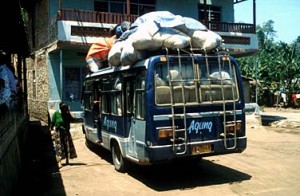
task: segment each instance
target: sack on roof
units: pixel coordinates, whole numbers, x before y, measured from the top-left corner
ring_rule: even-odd
[[[116,39],[116,36],[114,36],[109,38],[107,37],[103,38],[99,38],[99,40],[93,44],[91,46],[86,57],[86,60],[88,68],[91,72],[95,72],[96,71],[100,68],[102,67],[102,61],[106,61],[108,58],[108,54],[114,43]]]
[[[120,61],[122,66],[129,65],[130,65],[136,62],[145,58],[144,51],[142,50],[137,50],[132,46],[132,42],[129,40],[125,40],[123,44],[123,48],[121,54]]]
[[[190,37],[189,37],[185,34],[175,29],[171,28],[159,28],[159,30],[155,33],[153,33],[152,28],[148,28],[148,24],[145,28],[137,28],[139,29],[128,38],[128,39],[132,41],[132,44],[135,49],[140,50],[151,50],[151,51],[160,49],[163,47],[175,49],[176,48],[184,48],[188,46],[190,42]]]
[[[191,36],[192,43],[192,47],[196,48],[200,48],[207,51],[211,50],[220,46],[222,42],[222,40],[221,36],[214,32],[209,30],[205,31],[197,30],[195,32],[194,30]]]
[[[184,33],[178,30],[171,28],[160,28],[160,30],[153,36],[153,40],[161,40],[162,42],[162,47],[164,47],[174,49],[182,49],[187,47],[188,46],[189,46],[191,38]]]
[[[119,42],[116,42],[111,49],[108,54],[108,60],[111,66],[119,66],[120,64],[121,53],[123,49],[123,41]]]
[[[147,51],[158,50],[164,48],[177,49],[181,49],[189,47],[204,49],[207,53],[220,46],[222,42],[221,36],[214,32],[207,29],[207,27],[200,22],[192,18],[175,15],[167,11],[155,11],[143,15],[137,18],[133,24],[132,22],[130,29],[127,29],[115,43],[112,47],[108,55],[108,60],[112,66],[125,65],[132,64],[141,59]],[[130,45],[126,44],[130,43]]]

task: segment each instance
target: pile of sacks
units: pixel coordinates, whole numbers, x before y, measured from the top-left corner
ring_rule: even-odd
[[[108,52],[108,61],[111,66],[121,66],[130,65],[142,59],[147,58],[147,51],[152,51],[159,50],[163,48],[173,49],[183,49],[188,47],[201,49],[207,52],[209,52],[214,49],[220,47],[223,39],[218,34],[210,30],[200,22],[192,18],[175,15],[167,11],[155,11],[143,15],[137,18],[135,22],[131,24],[129,29],[123,32],[110,48]]]

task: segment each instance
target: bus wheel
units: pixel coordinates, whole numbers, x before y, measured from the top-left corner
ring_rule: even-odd
[[[124,173],[125,171],[125,162],[118,144],[116,143],[114,143],[112,147],[112,160],[116,171]]]

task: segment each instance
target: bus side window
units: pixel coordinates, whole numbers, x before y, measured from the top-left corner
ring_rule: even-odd
[[[84,87],[83,98],[83,102],[85,110],[92,110],[92,106],[91,104],[93,101],[93,96],[92,92],[93,90],[93,86],[91,82],[86,82]]]
[[[119,77],[118,76],[114,82],[114,86],[111,92],[111,113],[115,115],[120,116],[122,115],[122,91],[123,83],[121,78]]]
[[[93,102],[93,106],[94,118],[96,119],[100,117],[101,115],[100,116],[101,106],[101,97],[100,93],[101,94],[100,84],[98,81],[96,84],[95,82],[95,87],[94,91],[95,95]]]
[[[84,108],[87,110],[91,110],[91,103],[90,105],[92,98],[92,93],[90,91],[86,91],[85,93],[84,91]]]
[[[126,79],[125,96],[124,98],[125,102],[127,116],[132,116],[133,110],[133,90],[134,78],[130,77],[132,78],[128,78]]]
[[[142,119],[141,120],[145,118],[145,82],[145,71],[143,71],[143,72],[137,75],[137,79],[135,83],[135,94],[134,98],[135,102],[134,107],[135,118],[140,119]]]
[[[101,109],[102,109],[101,113],[104,114],[109,114],[110,112],[110,93],[109,91],[111,87],[111,82],[110,78],[102,78],[101,83],[101,91],[102,89],[101,94],[101,105],[102,105]]]
[[[111,95],[111,113],[114,115],[121,116],[122,114],[122,100],[121,93],[119,92],[113,92]]]
[[[103,92],[101,97],[102,113],[104,114],[108,114],[109,112],[109,106],[108,108],[109,100],[109,94],[107,92]]]

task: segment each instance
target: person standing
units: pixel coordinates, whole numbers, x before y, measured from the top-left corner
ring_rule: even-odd
[[[14,67],[12,65],[8,64],[5,64],[7,65],[3,67],[7,70],[6,71],[8,76],[9,82],[9,86],[11,93],[11,98],[9,102],[9,109],[13,109],[14,108],[17,92],[17,83],[14,71]]]
[[[15,73],[14,69],[15,70],[13,66],[13,65],[6,64],[5,68],[7,72],[9,80],[9,85],[12,95],[15,96],[17,92],[17,82],[16,77],[14,71]]]
[[[9,104],[11,97],[11,93],[9,85],[9,77],[7,72],[5,62],[6,64],[5,54],[4,56],[1,52],[0,55],[0,110],[1,114],[8,110]]]
[[[70,122],[74,120],[74,116],[73,115],[70,111],[69,105],[63,102],[62,101],[59,105],[59,110],[55,111],[56,112],[52,115],[50,131],[51,131],[55,149],[57,161],[58,161],[58,166],[61,167],[61,161],[65,159],[66,161],[66,165],[70,164],[69,163],[69,159],[77,158],[77,154],[75,148],[70,131]],[[52,130],[55,128],[55,131]]]

